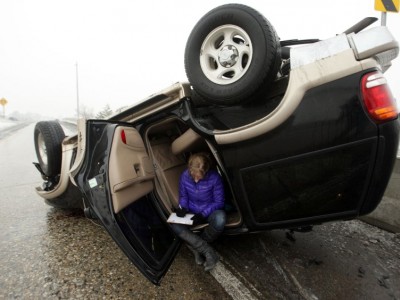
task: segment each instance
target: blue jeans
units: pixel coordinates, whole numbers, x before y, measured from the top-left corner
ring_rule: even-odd
[[[214,239],[215,239],[223,232],[226,221],[226,214],[224,210],[215,210],[207,219],[208,224],[209,222],[208,228],[209,226],[209,231],[213,232],[213,235],[215,235]],[[191,227],[183,224],[171,224],[171,227],[175,234],[179,236],[183,231],[187,231],[191,232],[190,228]]]

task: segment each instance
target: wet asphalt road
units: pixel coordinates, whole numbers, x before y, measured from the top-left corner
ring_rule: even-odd
[[[234,270],[240,270],[239,276],[247,281],[246,285],[254,288],[256,297],[263,299],[400,299],[400,234],[395,234],[384,231],[358,220],[353,220],[315,226],[312,232],[287,234],[291,231],[277,230],[244,236],[225,237],[215,246],[225,259],[223,263]]]
[[[285,229],[243,236],[225,236],[214,245],[222,257],[222,262],[212,274],[204,273],[201,267],[195,266],[190,252],[183,246],[159,288],[153,285],[142,276],[119,249],[105,231],[97,224],[85,218],[80,211],[63,211],[48,207],[34,191],[34,187],[41,183],[40,177],[31,162],[36,160],[33,145],[33,124],[0,139],[0,274],[0,299],[231,299],[295,299],[400,299],[400,235],[387,232],[357,220],[315,226],[313,232],[289,234]],[[228,283],[224,269],[234,274],[240,282]],[[236,292],[246,290],[244,295]]]
[[[193,267],[192,255],[183,247],[160,286],[154,286],[141,275],[100,226],[85,218],[80,211],[62,211],[47,206],[35,192],[34,187],[41,184],[40,176],[31,163],[36,161],[33,142],[33,124],[0,138],[0,285],[0,299],[210,299],[230,299],[225,291],[209,273],[205,273],[201,267]]]

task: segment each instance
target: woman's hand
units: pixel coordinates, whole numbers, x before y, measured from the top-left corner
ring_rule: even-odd
[[[188,212],[187,209],[183,208],[179,206],[176,210],[176,214],[177,216],[183,218],[181,217],[185,217],[186,213]]]
[[[193,220],[193,225],[197,225],[206,223],[206,219],[204,218],[202,214],[196,214],[190,219]]]

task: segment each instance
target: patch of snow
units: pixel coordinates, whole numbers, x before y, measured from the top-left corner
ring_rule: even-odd
[[[0,130],[16,125],[17,123],[13,121],[7,120],[5,120],[0,118]]]

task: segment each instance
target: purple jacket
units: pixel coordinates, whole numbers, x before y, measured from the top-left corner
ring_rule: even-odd
[[[181,207],[186,209],[192,213],[201,213],[204,217],[208,217],[213,211],[224,208],[224,189],[221,177],[217,171],[213,170],[208,171],[203,179],[201,179],[197,184],[190,175],[188,170],[185,170],[180,177],[179,194],[179,203]]]

